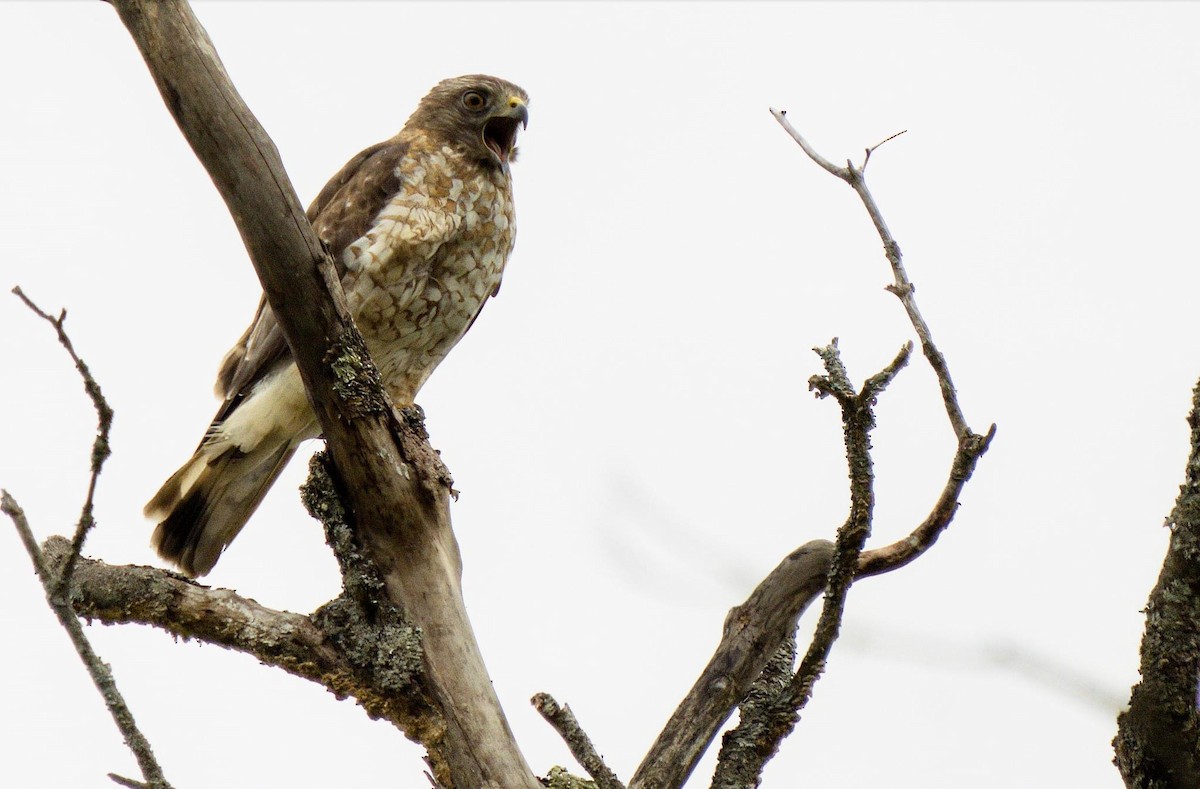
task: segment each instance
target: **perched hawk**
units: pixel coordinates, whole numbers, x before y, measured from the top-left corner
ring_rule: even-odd
[[[502,272],[514,244],[514,215],[509,164],[514,159],[517,128],[528,123],[527,94],[515,85],[491,76],[471,75],[446,80],[433,87],[396,137],[359,152],[323,189],[307,211],[307,218],[336,261],[351,311],[395,405],[410,406],[423,383],[473,323],[487,299],[498,291]],[[158,553],[193,577],[207,574],[250,517],[301,441],[318,436],[319,428],[278,323],[264,297],[250,327],[221,363],[215,392],[225,400],[192,458],[171,476],[145,508],[146,516],[159,521],[151,540]]]

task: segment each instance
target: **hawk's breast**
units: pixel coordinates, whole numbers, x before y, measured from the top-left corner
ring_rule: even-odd
[[[507,169],[488,168],[468,162],[451,149],[445,148],[408,155],[398,166],[402,189],[385,205],[366,234],[348,246],[342,256],[347,268],[356,273],[346,293],[355,319],[397,405],[409,404],[427,377],[465,333],[487,300],[497,289],[515,238],[513,201]]]

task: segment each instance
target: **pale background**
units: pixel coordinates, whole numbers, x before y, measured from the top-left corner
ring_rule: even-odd
[[[493,678],[527,758],[540,774],[557,762],[582,772],[526,699],[543,689],[570,703],[615,770],[626,779],[715,646],[723,617],[795,545],[832,534],[847,509],[838,409],[805,393],[819,362],[808,349],[838,335],[855,381],[877,371],[911,335],[868,218],[849,189],[809,162],[766,112],[778,105],[827,157],[839,161],[904,128],[870,163],[871,185],[906,255],[922,308],[951,364],[972,427],[1000,426],[951,530],[917,565],[852,589],[844,635],[803,719],[765,775],[767,787],[1119,787],[1108,743],[1136,672],[1142,608],[1167,544],[1163,523],[1183,475],[1190,390],[1200,370],[1195,187],[1200,165],[1197,5],[1045,4],[301,4],[201,3],[197,8],[237,86],[276,142],[304,204],[356,150],[394,133],[429,86],[447,76],[484,70],[524,85],[533,101],[515,169],[520,238],[500,295],[420,395],[430,430],[463,493],[453,512],[466,563],[466,598]],[[172,121],[113,9],[96,3],[0,4],[3,121],[0,136],[0,285],[20,284],[47,309],[69,308],[68,328],[117,413],[88,554],[113,562],[154,563],[140,506],[193,448],[216,406],[210,391],[218,361],[249,320],[260,291],[230,218]],[[425,787],[417,751],[388,726],[307,683],[215,647],[180,643],[147,628],[93,626],[89,631],[176,787],[308,786]],[[8,786],[110,787],[104,773],[137,771],[42,595],[14,532],[0,523],[3,695],[0,783]],[[51,331],[6,294],[0,300],[0,483],[21,502],[40,536],[70,531],[82,499],[94,414]],[[336,567],[294,493],[306,466],[299,457],[208,580],[277,607],[308,612],[337,592]],[[898,537],[926,513],[943,482],[953,447],[931,372],[917,361],[879,404],[877,545]],[[691,783],[706,786],[710,760]]]

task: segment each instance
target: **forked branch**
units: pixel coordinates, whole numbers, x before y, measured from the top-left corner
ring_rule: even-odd
[[[67,351],[84,381],[85,388],[98,413],[97,435],[93,446],[90,479],[80,519],[70,546],[60,554],[61,561],[52,565],[39,547],[22,508],[6,490],[0,490],[0,509],[12,520],[44,589],[50,607],[65,630],[138,764],[147,785],[156,789],[171,789],[155,757],[149,742],[139,729],[128,706],[116,685],[111,669],[94,651],[69,601],[69,585],[87,533],[94,524],[92,512],[94,493],[103,464],[109,453],[108,435],[113,413],[85,363],[76,353],[64,327],[65,309],[55,318],[38,307],[17,287],[13,291],[32,311],[55,327],[59,341]]]
[[[772,115],[816,164],[855,188],[880,236],[895,281],[887,288],[900,299],[939,383],[943,403],[958,444],[947,481],[927,518],[903,539],[882,548],[862,550],[871,527],[873,492],[868,432],[874,423],[869,404],[908,360],[908,345],[894,361],[857,391],[850,385],[834,343],[820,352],[828,373],[810,382],[820,396],[834,396],[842,406],[851,479],[851,514],[838,533],[837,548],[825,541],[810,542],[787,559],[752,595],[752,600],[766,589],[779,589],[780,570],[790,564],[790,575],[805,582],[783,584],[784,594],[763,596],[771,603],[757,607],[746,604],[731,611],[724,637],[697,683],[681,703],[638,768],[630,789],[681,787],[717,731],[759,677],[772,654],[772,678],[760,681],[760,692],[742,708],[742,724],[727,735],[713,786],[723,789],[757,786],[763,765],[771,758],[783,736],[790,732],[824,665],[839,628],[847,589],[855,579],[884,573],[907,565],[928,550],[954,519],[960,494],[995,434],[995,424],[983,436],[969,430],[946,363],[914,301],[915,288],[905,270],[899,248],[865,182],[862,170],[880,144],[869,148],[862,167],[836,165],[818,153],[786,119],[786,112],[771,109]],[[781,648],[795,630],[795,620],[823,588],[827,599],[814,637],[798,670],[784,683],[779,673],[790,667],[790,653]],[[741,651],[729,628],[736,614],[747,632],[756,633],[753,655]],[[777,627],[781,613],[788,626],[783,632]],[[769,699],[769,688],[779,691]]]

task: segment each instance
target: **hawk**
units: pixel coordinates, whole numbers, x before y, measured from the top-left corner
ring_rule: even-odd
[[[443,80],[427,94],[397,136],[359,152],[326,185],[306,212],[314,230],[334,258],[351,311],[395,405],[410,406],[423,383],[474,322],[488,298],[497,294],[503,270],[514,244],[514,213],[509,164],[515,159],[517,130],[528,123],[528,96],[522,88],[493,76],[473,75]],[[264,296],[251,325],[221,363],[215,391],[224,401],[194,454],[163,486],[146,507],[145,514],[158,522],[151,541],[159,554],[192,577],[206,575],[243,527],[301,442],[319,435],[319,426],[280,328]]]

